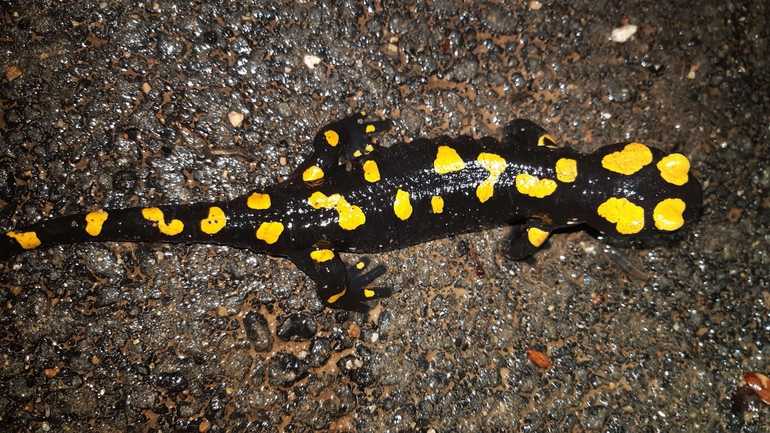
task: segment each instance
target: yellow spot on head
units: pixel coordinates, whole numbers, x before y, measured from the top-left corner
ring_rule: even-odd
[[[434,162],[434,168],[436,172],[441,175],[459,171],[465,168],[465,163],[453,148],[446,146],[439,146],[438,149],[436,158]]]
[[[333,259],[335,256],[334,252],[328,249],[323,249],[319,250],[313,251],[310,254],[311,259],[319,263],[327,261]]]
[[[537,145],[540,146],[544,146],[549,148],[553,148],[557,147],[553,144],[556,142],[554,138],[549,134],[543,134],[538,138],[538,142]]]
[[[374,290],[368,289],[364,289],[364,296],[367,298],[373,298],[376,294]]]
[[[370,124],[368,125],[366,125],[365,130],[366,133],[371,133],[375,132],[375,126]]]
[[[364,162],[363,166],[364,172],[364,176],[365,180],[372,183],[376,182],[380,180],[380,175],[379,171],[378,166],[375,161],[369,160]]]
[[[332,130],[328,130],[323,133],[327,142],[330,146],[335,147],[339,142],[339,136],[337,132]]]
[[[247,206],[252,209],[258,210],[262,210],[269,209],[271,205],[271,200],[269,194],[259,193],[253,193],[248,197],[247,202]]]
[[[630,175],[638,171],[648,164],[652,161],[652,154],[650,150],[646,145],[639,143],[630,143],[624,147],[623,151],[614,152],[603,157],[602,162],[602,166],[606,169],[610,171],[626,175]]]
[[[549,232],[540,229],[535,227],[530,227],[527,232],[528,239],[531,244],[536,247],[540,247],[547,239],[549,235]]]
[[[87,214],[85,218],[86,222],[86,226],[85,230],[89,235],[94,236],[98,236],[103,228],[103,224],[108,217],[108,213],[102,210],[98,210],[100,211],[91,212]]]
[[[258,229],[256,233],[256,237],[261,240],[269,244],[274,244],[278,240],[284,229],[283,223],[278,222],[263,222]]]
[[[431,202],[432,210],[434,214],[438,214],[443,213],[444,203],[444,201],[442,197],[438,196],[434,196],[431,198]]]
[[[35,232],[29,232],[17,233],[13,231],[8,231],[6,235],[16,240],[23,249],[32,249],[38,247],[41,243]]]
[[[555,167],[557,179],[562,182],[566,183],[570,183],[574,181],[577,176],[577,164],[576,160],[569,158],[560,158],[556,163]]]
[[[394,212],[399,219],[404,220],[408,219],[411,215],[413,211],[413,208],[410,202],[410,197],[408,192],[398,189],[396,195],[393,205]]]
[[[152,222],[156,223],[158,228],[161,233],[171,236],[176,235],[182,232],[184,228],[184,224],[179,219],[173,219],[170,223],[166,224],[163,213],[159,208],[142,208],[142,214],[144,218]]]
[[[537,198],[543,198],[552,194],[555,190],[557,186],[555,181],[548,179],[540,179],[534,176],[524,173],[516,176],[516,189],[522,194]]]
[[[671,231],[679,229],[684,224],[683,213],[685,211],[686,205],[683,200],[676,198],[669,198],[671,199],[666,199],[657,204],[652,215],[655,222],[655,227],[660,230],[667,231]]]
[[[476,194],[480,202],[483,203],[493,196],[494,190],[494,186],[498,180],[500,175],[504,172],[507,167],[505,159],[496,154],[486,153],[480,153],[477,159],[481,166],[489,172],[489,176],[477,186]]]
[[[657,167],[660,170],[661,176],[664,180],[674,185],[681,186],[687,183],[688,179],[688,173],[690,168],[690,164],[688,160],[685,156],[678,153],[673,153],[663,158],[658,162]]]
[[[346,294],[346,288],[343,288],[342,292],[339,293],[330,297],[327,299],[327,303],[332,304],[334,303]]]
[[[319,167],[314,165],[306,169],[303,173],[302,177],[304,182],[310,182],[318,180],[323,178],[324,174],[323,170]]]
[[[608,221],[616,224],[616,231],[621,234],[629,235],[639,233],[644,227],[644,211],[642,207],[636,205],[624,198],[616,198],[612,197],[598,207],[597,213]]]
[[[227,219],[225,214],[223,210],[218,207],[214,206],[209,208],[208,218],[201,220],[200,226],[202,232],[207,234],[212,235],[218,232],[225,227]]]
[[[311,206],[316,209],[335,209],[339,215],[339,224],[342,229],[347,230],[352,230],[365,223],[365,215],[361,209],[357,206],[349,204],[340,194],[333,194],[328,197],[320,191],[316,191],[310,197],[308,201]]]

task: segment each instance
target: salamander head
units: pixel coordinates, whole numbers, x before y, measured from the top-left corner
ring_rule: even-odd
[[[703,195],[701,185],[690,172],[690,163],[684,155],[677,153],[667,154],[661,150],[638,143],[621,143],[604,147],[585,157],[582,166],[591,168],[587,187],[594,192],[590,196],[589,213],[586,217],[586,223],[605,233],[614,234],[632,235],[674,231],[696,216],[701,207]]]

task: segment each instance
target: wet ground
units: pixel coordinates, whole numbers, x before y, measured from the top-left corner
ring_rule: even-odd
[[[0,232],[53,216],[95,209],[227,199],[283,179],[309,154],[315,129],[360,108],[394,121],[395,131],[381,138],[384,145],[443,134],[495,135],[513,117],[536,120],[564,145],[588,152],[613,142],[639,141],[689,156],[705,190],[702,215],[675,235],[637,241],[598,238],[582,230],[555,235],[532,259],[512,263],[499,252],[504,228],[458,236],[372,257],[390,270],[380,281],[400,290],[367,315],[323,309],[308,278],[286,260],[220,246],[107,243],[48,247],[0,263],[0,431],[456,431],[767,432],[770,406],[756,403],[736,416],[730,397],[744,371],[770,372],[770,289],[767,275],[770,247],[770,95],[770,10],[765,2],[704,1],[690,7],[687,3],[578,1],[470,4],[445,0],[424,4],[359,3],[250,5],[243,2],[202,4],[159,0],[155,2],[76,1],[62,2],[15,1],[2,3],[0,39]],[[639,28],[626,42],[609,41],[612,30],[628,23]],[[528,348],[543,353],[554,366],[542,369],[528,359]]]

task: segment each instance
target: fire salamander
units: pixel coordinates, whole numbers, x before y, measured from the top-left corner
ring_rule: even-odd
[[[391,295],[392,289],[368,286],[386,270],[383,265],[364,272],[364,262],[347,269],[338,252],[378,253],[456,234],[504,224],[527,223],[504,242],[505,255],[516,260],[533,254],[555,229],[585,223],[607,234],[636,235],[677,230],[697,214],[703,201],[700,183],[691,175],[689,159],[678,153],[669,154],[638,142],[607,145],[588,155],[557,146],[548,132],[528,120],[516,119],[504,127],[502,139],[441,136],[435,139],[421,139],[384,148],[375,148],[369,134],[391,128],[389,121],[365,121],[363,112],[325,126],[314,138],[314,153],[284,182],[230,201],[98,211],[48,220],[0,235],[0,260],[43,246],[86,241],[193,242],[227,245],[288,258],[315,281],[319,298],[329,307],[367,312],[367,301]]]

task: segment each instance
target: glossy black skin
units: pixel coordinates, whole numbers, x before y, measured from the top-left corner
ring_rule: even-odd
[[[382,265],[367,273],[354,269],[348,270],[336,253],[340,251],[375,253],[488,227],[526,222],[546,232],[584,222],[605,233],[616,233],[615,226],[596,214],[597,205],[610,197],[626,197],[643,205],[647,222],[652,220],[652,206],[663,198],[681,198],[687,205],[683,219],[691,220],[701,208],[702,194],[699,183],[692,175],[687,184],[676,188],[660,179],[654,162],[631,176],[618,175],[601,168],[601,157],[623,148],[625,143],[604,147],[587,156],[569,149],[538,146],[538,140],[552,144],[543,129],[528,121],[515,120],[505,128],[502,141],[489,137],[474,139],[467,136],[421,139],[375,150],[357,158],[352,155],[371,142],[363,128],[369,125],[378,131],[389,128],[388,122],[362,122],[363,116],[356,115],[328,125],[316,135],[314,154],[297,170],[292,178],[261,191],[271,196],[271,207],[265,210],[254,210],[246,206],[246,196],[225,202],[170,206],[160,206],[166,222],[176,218],[184,222],[185,230],[174,237],[160,233],[155,224],[143,218],[140,208],[110,211],[101,233],[95,237],[85,233],[84,214],[44,221],[17,231],[37,233],[42,246],[87,241],[198,242],[248,248],[255,252],[288,257],[317,283],[320,298],[329,306],[365,312],[369,307],[364,301],[391,295],[391,289],[365,287],[385,271]],[[525,173],[541,178],[554,179],[556,161],[565,157],[577,160],[578,174],[572,183],[560,183],[552,194],[543,198],[530,197],[517,192],[515,185],[516,174]],[[338,225],[339,215],[335,209],[313,209],[307,199],[317,190],[327,195],[339,194],[363,211],[367,221],[353,230],[345,230]],[[477,186],[490,175],[476,160],[480,152],[496,154],[507,160],[507,168],[495,183],[493,196],[482,204],[476,194]],[[440,175],[435,172],[434,163],[439,145],[454,148],[467,166],[461,171]],[[212,205],[220,207],[227,216],[227,225],[215,235],[204,234],[199,227]],[[256,238],[255,231],[263,221],[280,221],[285,227],[276,243],[268,244]],[[513,258],[524,258],[538,249],[526,239],[517,237],[506,240],[506,254]],[[411,216],[405,220],[397,218],[392,208],[397,189],[410,192],[413,209]],[[0,261],[24,251],[14,239],[4,235],[0,239]],[[377,161],[381,180],[373,183],[365,181],[362,166],[367,159]],[[303,181],[302,174],[312,164],[323,168],[324,178],[311,182]],[[310,258],[310,253],[320,249],[332,250],[334,258],[320,263]],[[325,141],[323,131],[339,132],[340,144],[332,149]],[[434,214],[430,202],[431,196],[441,196],[444,201],[444,213]],[[651,148],[656,162],[666,153]],[[657,231],[650,223],[639,234]]]

